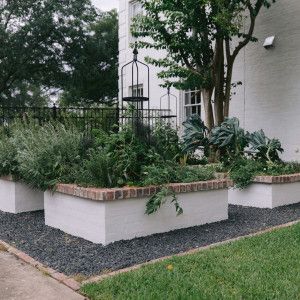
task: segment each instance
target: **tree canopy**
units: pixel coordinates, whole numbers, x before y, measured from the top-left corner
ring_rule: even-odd
[[[76,103],[79,98],[82,103],[94,101],[111,96],[116,93],[117,85],[117,16],[115,12],[107,14],[99,12],[92,5],[90,0],[16,0],[12,1],[2,0],[0,4],[0,103],[7,105],[34,103],[34,99],[28,99],[32,97],[40,100],[35,102],[39,104],[42,97],[46,102],[48,98],[45,94],[46,90],[49,94],[58,89],[64,91],[64,95],[72,97]]]
[[[114,10],[99,15],[97,19],[91,26],[91,34],[84,42],[81,48],[69,53],[68,62],[73,71],[70,75],[64,89],[61,99],[61,103],[68,105],[81,103],[90,104],[111,102],[118,94],[118,13]]]
[[[205,123],[210,130],[214,125],[219,125],[229,113],[229,108],[232,86],[232,71],[235,60],[239,52],[251,41],[255,41],[254,32],[256,19],[263,7],[269,7],[276,0],[139,0],[143,6],[145,12],[135,18],[132,27],[132,32],[135,37],[139,38],[138,47],[145,48],[153,48],[157,50],[165,50],[168,55],[159,59],[148,57],[147,61],[164,69],[157,75],[164,80],[166,85],[172,85],[179,88],[197,88],[202,89],[205,114]]]

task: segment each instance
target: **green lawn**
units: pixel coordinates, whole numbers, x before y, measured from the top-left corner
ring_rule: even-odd
[[[91,299],[126,299],[249,299],[300,299],[300,224],[255,237],[240,240],[236,242],[182,257],[175,257],[168,260],[143,267],[139,270],[121,274],[107,279],[97,284],[87,284],[81,290]]]

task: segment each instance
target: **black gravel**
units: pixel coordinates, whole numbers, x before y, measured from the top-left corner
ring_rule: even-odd
[[[229,206],[229,220],[217,223],[169,232],[136,239],[128,241],[121,241],[104,247],[69,235],[63,232],[44,225],[44,212],[25,213],[17,215],[0,212],[0,238],[28,254],[43,263],[55,269],[68,275],[82,274],[87,275],[97,275],[103,272],[120,269],[161,257],[174,254],[221,241],[255,232],[266,228],[300,219],[300,204],[272,209],[266,209],[248,208],[236,206]]]

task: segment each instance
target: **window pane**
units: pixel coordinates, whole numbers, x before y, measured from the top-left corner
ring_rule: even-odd
[[[191,104],[196,104],[196,93],[195,92],[191,92]]]
[[[191,93],[187,92],[185,94],[185,105],[191,104],[190,103],[190,94]]]

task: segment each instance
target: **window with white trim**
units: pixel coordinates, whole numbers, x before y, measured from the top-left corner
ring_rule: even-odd
[[[143,84],[139,84],[139,85],[130,86],[129,89],[129,96],[138,97],[143,97],[144,91]]]
[[[190,116],[193,114],[199,114],[197,115],[201,116],[201,91],[197,90],[187,90],[189,91],[184,91],[184,118],[185,120]]]

